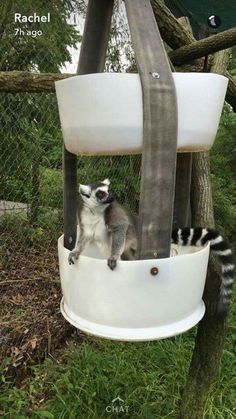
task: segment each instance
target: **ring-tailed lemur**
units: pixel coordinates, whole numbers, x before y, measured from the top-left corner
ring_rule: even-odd
[[[137,247],[137,230],[138,218],[129,214],[114,198],[109,189],[110,182],[108,178],[101,182],[100,181],[87,185],[80,184],[79,191],[82,201],[78,211],[78,239],[75,247],[69,254],[69,263],[74,265],[74,260],[79,258],[80,254],[88,243],[94,243],[99,247],[102,254],[107,257],[107,263],[111,270],[115,269],[118,259],[127,260],[134,260]],[[189,228],[175,229],[172,233],[172,242],[179,245],[202,246],[210,241],[210,248],[213,253],[217,255],[222,267],[221,284],[218,308],[221,313],[226,312],[231,300],[234,271],[234,262],[231,250],[223,238],[216,230],[203,228]]]
[[[110,179],[106,179],[102,182],[99,181],[88,185],[84,185],[80,184],[79,189],[83,204],[78,207],[78,239],[75,248],[69,253],[69,264],[74,263],[74,259],[77,259],[87,243],[96,243],[102,254],[108,258],[108,265],[112,271],[116,266],[117,260],[121,258],[125,260],[135,259],[135,253],[137,245],[136,232],[136,219],[129,214],[114,198],[112,194],[109,190]]]

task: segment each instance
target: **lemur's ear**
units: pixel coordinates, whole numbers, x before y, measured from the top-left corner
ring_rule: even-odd
[[[91,188],[87,185],[79,184],[79,192],[86,195],[90,195],[91,193]]]
[[[110,180],[107,178],[104,180],[103,180],[102,184],[103,183],[109,186],[110,184]]]

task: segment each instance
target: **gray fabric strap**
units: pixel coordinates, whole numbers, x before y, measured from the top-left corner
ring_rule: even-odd
[[[141,81],[143,93],[144,127],[143,140],[142,169],[139,215],[138,259],[146,259],[157,257],[169,257],[172,225],[175,178],[177,138],[177,109],[175,87],[167,57],[154,15],[149,0],[125,0],[126,8],[131,35]]]

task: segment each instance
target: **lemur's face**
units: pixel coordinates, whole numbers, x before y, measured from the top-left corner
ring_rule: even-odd
[[[81,196],[84,203],[91,208],[108,205],[114,200],[113,196],[111,192],[109,192],[109,187],[110,183],[109,179],[105,179],[105,180],[101,182],[99,181],[88,185],[84,185],[80,184],[79,187],[79,192]]]

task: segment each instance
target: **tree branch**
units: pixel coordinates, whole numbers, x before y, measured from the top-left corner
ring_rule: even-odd
[[[55,81],[61,80],[70,77],[77,75],[75,74],[47,73],[41,73],[37,74],[26,71],[9,71],[7,72],[0,72],[0,92],[18,93],[19,92],[37,93],[46,92],[55,92]]]
[[[15,93],[39,93],[46,92],[51,93],[55,92],[55,81],[66,79],[66,78],[76,76],[76,74],[46,73],[41,73],[37,74],[26,71],[9,71],[7,72],[0,72],[0,92]],[[226,101],[232,106],[234,111],[236,111],[236,81],[227,71],[224,75],[229,78],[229,83],[226,97]],[[198,63],[193,65],[189,65],[177,66],[176,69],[177,72],[198,72],[202,71],[202,67]]]
[[[180,65],[184,63],[189,62],[196,59],[215,52],[229,48],[236,45],[236,27],[228,30],[211,36],[198,41],[193,42],[178,49],[169,53],[169,57],[174,65]]]
[[[177,62],[179,51],[182,49],[180,47],[184,46],[188,49],[194,47],[194,49],[203,42],[209,42],[209,39],[214,38],[217,44],[218,34],[201,41],[196,41],[192,34],[187,30],[185,26],[174,17],[170,11],[161,0],[151,0],[151,2],[155,16],[157,20],[161,34],[164,41],[173,48],[178,48],[179,49],[170,53],[170,57],[177,53]],[[65,74],[45,73],[35,74],[28,72],[15,71],[11,72],[0,72],[0,92],[8,92],[12,93],[23,92],[39,93],[44,92],[54,92],[55,90],[54,82],[65,78],[74,76],[76,74]],[[226,97],[226,101],[232,106],[234,111],[236,111],[236,80],[227,72],[223,74],[229,79],[229,83]],[[176,67],[176,71],[189,72],[195,71],[196,72],[202,71],[202,67],[199,61],[192,64],[186,64]],[[205,50],[201,54],[205,55],[207,51]],[[227,31],[220,34],[224,36]],[[225,43],[228,43],[228,35]],[[236,31],[235,27],[232,31]],[[233,39],[236,35],[234,33]]]
[[[196,40],[191,33],[180,23],[178,21],[170,11],[161,0],[151,0],[151,3],[156,20],[162,37],[165,42],[173,49],[178,48],[187,44],[190,44]]]
[[[196,44],[196,40],[187,28],[182,21],[177,20],[170,11],[164,4],[161,0],[151,0],[151,2],[156,19],[163,39],[170,47],[174,49],[178,48],[192,44]],[[229,83],[226,96],[226,100],[232,107],[235,113],[236,111],[236,81],[227,71],[223,74],[229,79]],[[185,64],[180,66],[175,67],[177,71],[190,72],[194,71],[197,72],[202,71],[201,65],[198,61],[193,64]],[[174,51],[170,53],[170,59],[172,54],[176,53]]]

